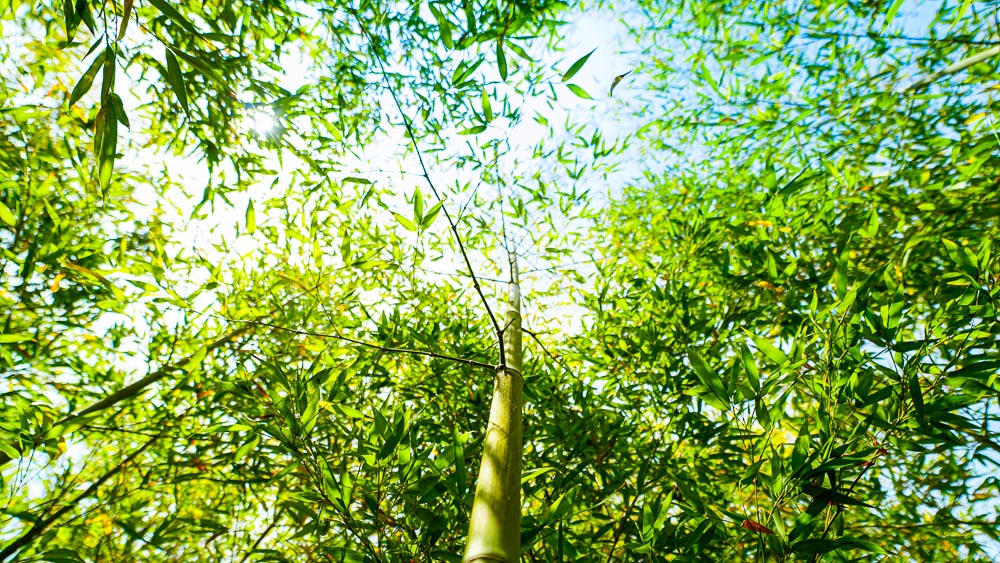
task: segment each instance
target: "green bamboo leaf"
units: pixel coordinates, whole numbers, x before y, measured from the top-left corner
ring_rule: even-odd
[[[909,391],[914,407],[916,413],[919,419],[923,419],[925,410],[924,397],[921,389],[919,377],[917,373],[914,373],[909,379],[908,383]]]
[[[808,461],[810,448],[812,439],[811,440],[810,422],[809,418],[804,418],[801,426],[797,434],[790,459],[790,466],[793,472],[800,470],[804,464]]]
[[[393,214],[399,223],[405,228],[410,231],[415,232],[419,229],[414,222],[398,213],[393,212]]]
[[[14,215],[10,209],[0,200],[0,221],[1,221],[9,226],[15,226],[16,220]],[[1,338],[4,335],[0,335]]]
[[[711,369],[705,360],[695,351],[691,350],[687,354],[693,370],[698,378],[708,389],[712,391],[725,406],[727,410],[730,405],[730,398],[721,379],[716,371]]]
[[[890,6],[886,13],[882,28],[883,32],[889,26],[895,17],[905,0],[895,0]]]
[[[94,143],[94,151],[97,159],[98,181],[102,194],[106,195],[111,180],[116,152],[118,120],[114,106],[106,103],[99,112],[95,124],[96,129]]]
[[[557,468],[549,466],[535,469],[527,471],[522,471],[521,483],[523,484],[532,480],[542,475],[550,472],[557,471]]]
[[[413,208],[414,224],[420,224],[422,220],[424,208],[424,205],[421,192],[420,192],[419,188],[416,188],[414,193],[413,200]]]
[[[369,180],[364,178],[348,176],[341,180],[346,183],[355,183],[368,185],[373,183]]]
[[[168,84],[174,92],[178,99],[185,114],[190,114],[186,93],[185,83],[178,62],[176,58],[169,48],[165,50],[167,71],[166,79]]]
[[[567,71],[563,74],[562,79],[563,83],[569,80],[579,72],[592,54],[596,51],[596,46],[594,49],[573,63]]]
[[[65,27],[67,37],[66,41],[71,42],[72,41],[79,24],[80,18],[75,9],[75,6],[72,0],[63,0],[63,11]]]
[[[755,392],[759,394],[760,390],[760,384],[759,371],[757,367],[752,354],[749,348],[745,343],[741,343],[740,348],[740,357],[744,370],[748,377],[751,386]]]
[[[130,127],[130,123],[124,108],[121,98],[116,94],[110,94],[109,100],[114,108],[116,117],[121,125],[125,125],[127,129]]]
[[[557,522],[567,514],[574,505],[576,495],[581,485],[576,484],[557,499],[553,504],[546,519],[549,522]]]
[[[442,42],[445,46],[449,50],[454,48],[451,25],[447,18],[435,4],[431,3],[427,5],[437,21]]]
[[[884,549],[873,542],[847,537],[835,539],[807,539],[796,542],[791,545],[792,551],[803,555],[819,555],[831,552],[838,549],[858,549],[876,553],[886,553]]]
[[[11,445],[4,442],[0,442],[0,453],[7,456],[8,459],[18,459],[21,455],[20,451]]]
[[[257,447],[260,441],[260,436],[255,435],[250,439],[239,447],[234,454],[232,463],[235,464],[239,463],[243,458]]]
[[[496,50],[498,70],[502,80],[506,81],[508,74],[508,69],[503,47],[503,38],[501,37],[497,42],[497,46]]]
[[[533,62],[533,59],[527,54],[523,48],[513,42],[509,40],[506,43],[506,47],[516,54],[518,56],[523,59],[528,61]]]
[[[481,105],[485,120],[488,124],[492,121],[494,116],[489,97],[487,93],[485,87],[481,91]]]
[[[465,62],[460,63],[453,73],[452,80],[453,85],[457,85],[462,83],[473,74],[484,61],[484,57],[480,56],[475,63],[469,64]]]
[[[442,209],[442,204],[439,202],[432,206],[426,213],[423,217],[419,225],[421,229],[426,229],[430,227]]]
[[[252,199],[248,199],[248,203],[245,214],[245,219],[246,227],[248,234],[254,234],[256,229],[256,217]]]
[[[133,7],[134,0],[124,0],[123,9],[123,15],[121,19],[121,24],[117,39],[117,40],[121,40],[125,35]]]
[[[32,341],[34,339],[30,336],[25,334],[0,334],[0,343],[15,343]]]
[[[115,61],[116,55],[115,51],[109,46],[105,51],[103,70],[103,75],[100,100],[102,104],[106,104],[109,96],[113,93],[113,88],[116,69]]]
[[[471,127],[459,132],[458,135],[472,135],[481,133],[485,131],[487,127],[484,125],[479,125],[477,126]]]
[[[346,416],[350,418],[357,419],[361,419],[365,418],[364,413],[352,407],[345,405],[336,405],[336,408],[342,412]]]
[[[48,550],[38,555],[38,560],[50,563],[84,563],[85,560],[75,551],[63,548],[58,548],[49,550]]]
[[[467,471],[464,446],[464,438],[459,433],[456,427],[452,425],[452,440],[453,454],[455,465],[456,488],[463,494],[467,491]]]
[[[593,98],[581,87],[575,84],[568,84],[569,90],[573,92],[577,96],[583,99],[592,100]]]
[[[774,364],[782,365],[786,363],[788,359],[786,355],[781,350],[776,347],[767,339],[759,337],[755,335],[751,335],[758,350],[765,354]]]
[[[94,61],[88,69],[83,75],[71,93],[68,104],[70,106],[74,105],[78,100],[90,90],[97,72],[103,65],[106,53],[106,51],[100,54]]]
[[[974,279],[979,276],[979,267],[976,263],[975,255],[968,251],[969,250],[948,239],[941,239],[949,256],[961,269],[965,273]]]
[[[96,35],[96,24],[90,9],[89,0],[76,0],[75,9],[76,16],[84,22],[92,33]]]
[[[168,4],[165,0],[149,0],[150,4],[157,8],[162,14],[179,25],[184,29],[190,33],[198,35],[199,33],[193,24],[189,21],[174,8]]]
[[[819,498],[828,503],[832,503],[876,509],[875,506],[849,496],[835,489],[806,483],[801,486],[804,493],[814,497]]]
[[[175,55],[186,62],[205,77],[221,87],[225,90],[231,89],[231,84],[221,76],[211,64],[204,61],[199,57],[190,55],[179,50],[174,50]]]

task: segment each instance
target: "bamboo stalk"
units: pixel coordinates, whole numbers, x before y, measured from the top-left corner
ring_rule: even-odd
[[[503,340],[506,362],[498,369],[494,379],[494,387],[489,420],[475,496],[471,513],[469,530],[463,562],[492,561],[515,563],[520,559],[520,492],[522,441],[522,337],[519,278],[516,262],[511,258],[511,280],[508,291],[508,305]]]

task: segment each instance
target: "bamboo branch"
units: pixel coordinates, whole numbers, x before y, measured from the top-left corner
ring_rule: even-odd
[[[259,320],[249,320],[224,318],[229,322],[244,323],[256,326],[265,327],[299,335],[340,340],[363,347],[378,350],[382,352],[404,354],[428,357],[445,360],[470,366],[495,370],[498,366],[474,360],[423,350],[389,347],[345,336],[337,332],[332,334],[291,328]]]
[[[413,149],[416,154],[424,179],[438,202],[451,230],[472,281],[473,285],[485,308],[497,337],[500,351],[500,365],[505,367],[506,363],[503,341],[503,332],[482,289],[454,221],[440,193],[437,189],[430,175],[417,142],[411,121],[404,111],[396,92],[391,83],[385,65],[365,24],[353,7],[349,7],[367,40],[370,51],[378,63],[383,80],[403,121],[407,136]]]
[[[0,562],[4,561],[34,540],[64,515],[77,507],[81,501],[92,495],[107,481],[133,462],[137,457],[163,435],[148,440],[145,444],[127,457],[123,462],[118,464],[95,481],[83,492],[75,497],[71,502],[67,503],[49,516],[38,521],[25,533],[0,551]]]
[[[918,80],[906,88],[903,93],[909,93],[930,85],[936,82],[943,77],[960,72],[967,68],[996,56],[1000,53],[1000,46],[995,46],[970,56],[939,71],[926,76]]]
[[[150,386],[177,370],[182,369],[193,361],[200,352],[199,351],[177,362],[163,366],[148,375],[133,383],[128,385],[96,402],[76,413],[68,414],[54,424],[43,434],[36,436],[29,448],[32,449],[45,440],[54,438],[66,432],[74,430],[73,425],[89,415],[111,407],[121,402],[139,395]],[[210,352],[230,342],[239,336],[250,331],[254,327],[248,326],[234,331],[216,340],[205,347],[206,352]],[[13,458],[0,451],[0,468]]]

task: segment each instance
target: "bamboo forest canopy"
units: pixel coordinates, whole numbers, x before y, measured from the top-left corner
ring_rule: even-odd
[[[1000,228],[1000,20],[995,3],[976,0],[709,1],[349,0],[345,2],[152,0],[28,2],[0,0],[0,562],[15,561],[462,561],[495,384],[504,374],[501,338],[521,329],[521,315],[502,316],[506,283],[519,266],[523,321],[523,445],[520,478],[520,559],[527,561],[991,561],[1000,555],[1000,303],[1000,260],[991,253]]]

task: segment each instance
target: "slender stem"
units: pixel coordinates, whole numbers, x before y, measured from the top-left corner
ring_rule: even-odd
[[[36,522],[28,531],[0,551],[0,562],[4,561],[34,540],[43,533],[54,523],[67,513],[77,508],[81,501],[93,495],[107,481],[132,463],[137,457],[163,435],[159,435],[149,440],[121,463],[115,466],[95,481],[83,492],[75,497],[71,502],[67,503],[49,516]]]
[[[500,365],[505,366],[506,362],[503,344],[503,330],[496,318],[483,291],[457,228],[457,224],[453,219],[440,193],[433,182],[423,158],[411,121],[404,111],[395,89],[392,85],[384,63],[366,26],[354,8],[349,7],[367,40],[370,51],[380,67],[382,77],[401,117],[410,143],[416,155],[425,180],[439,204],[448,223],[470,276],[474,287],[486,310],[500,345]]]
[[[268,526],[260,535],[247,551],[244,554],[239,563],[245,563],[258,547],[269,533],[275,528],[284,512],[284,509],[278,509],[276,512],[274,517]]]
[[[227,319],[229,322],[244,323],[261,327],[266,327],[294,334],[339,340],[383,352],[422,356],[440,359],[486,369],[496,370],[499,366],[474,360],[423,350],[389,347],[345,336],[338,332],[333,334],[291,328],[259,320]]]
[[[193,361],[198,354],[197,352],[177,362],[163,366],[155,371],[135,382],[109,395],[78,412],[67,415],[55,423],[48,431],[35,437],[34,444],[36,445],[47,439],[53,438],[73,429],[72,426],[86,416],[111,407],[125,400],[133,398],[143,392],[150,386]],[[207,345],[204,350],[210,352],[230,342],[239,336],[250,331],[253,327],[248,326],[235,330]],[[6,454],[0,451],[0,467],[12,459]]]
[[[926,76],[918,80],[906,88],[904,92],[909,93],[930,85],[936,82],[940,79],[946,76],[957,73],[980,62],[987,60],[1000,54],[1000,46],[995,46],[970,56],[941,70]]]

